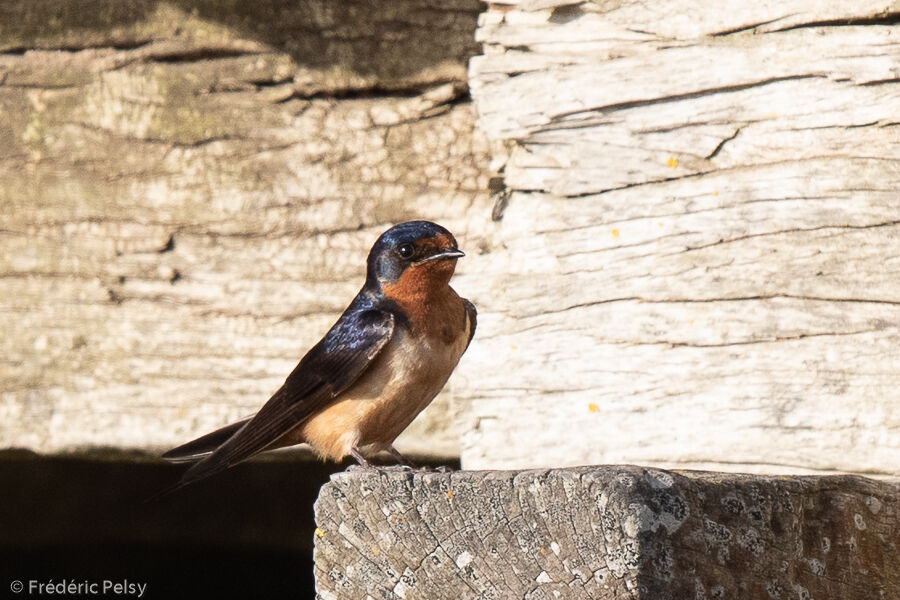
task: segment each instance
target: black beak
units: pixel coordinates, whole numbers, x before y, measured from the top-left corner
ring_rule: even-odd
[[[419,264],[435,260],[454,259],[466,256],[463,252],[455,248],[445,248],[439,252],[417,261]]]

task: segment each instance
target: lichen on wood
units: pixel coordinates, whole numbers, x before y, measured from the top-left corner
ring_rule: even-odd
[[[900,595],[900,486],[852,476],[812,477],[774,477],[667,471],[634,467],[583,467],[563,470],[432,473],[362,471],[338,473],[322,488],[316,506],[317,532],[315,542],[317,591],[322,600],[361,598],[497,599],[516,598],[638,599],[729,598],[764,600],[804,597],[879,600]]]

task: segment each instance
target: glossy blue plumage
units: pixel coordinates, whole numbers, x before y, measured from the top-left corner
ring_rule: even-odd
[[[412,221],[397,225],[381,235],[372,247],[367,260],[367,273],[366,288],[372,291],[378,290],[379,281],[395,281],[407,266],[403,261],[398,260],[392,251],[405,243],[414,243],[420,240],[434,238],[440,236],[446,236],[455,243],[455,239],[449,231],[441,226],[427,221]]]
[[[299,427],[339,400],[342,393],[360,379],[381,351],[397,334],[398,328],[408,329],[409,315],[396,301],[385,296],[381,287],[397,281],[407,269],[416,263],[460,257],[455,238],[444,228],[428,221],[414,221],[395,226],[379,236],[368,256],[366,283],[341,316],[321,340],[309,350],[283,384],[253,418],[224,427],[166,453],[163,457],[175,461],[197,460],[173,489],[219,472],[268,448],[284,445]],[[450,292],[466,315],[460,335],[468,333],[468,343],[475,328],[475,311],[470,302],[459,299],[444,280],[434,280]],[[406,256],[402,248],[404,244],[415,244],[415,252]],[[451,264],[446,271],[448,280],[453,268]],[[354,457],[360,457],[354,446]],[[420,310],[415,304],[411,309]]]

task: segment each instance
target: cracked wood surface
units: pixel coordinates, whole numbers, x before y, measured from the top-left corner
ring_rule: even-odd
[[[900,220],[900,38],[900,4],[890,0],[842,2],[586,2],[526,0],[495,3],[480,17],[478,35],[485,52],[470,61],[470,90],[493,151],[496,232],[505,252],[483,267],[493,278],[472,296],[484,316],[468,359],[480,365],[472,405],[473,427],[464,440],[462,460],[466,468],[509,468],[628,462],[663,466],[763,472],[857,471],[878,475],[900,475]]]
[[[479,332],[443,394],[398,444],[407,452],[453,457],[461,448],[466,467],[541,466],[620,462],[744,471],[900,473],[900,413],[893,395],[900,382],[897,191],[900,187],[897,4],[892,2],[676,4],[538,2],[490,5],[473,40],[478,3],[411,0],[373,8],[351,2],[268,2],[236,7],[198,1],[43,0],[0,4],[0,273],[0,445],[54,452],[101,446],[158,450],[254,412],[337,316],[361,284],[364,257],[374,237],[390,223],[425,216],[453,229],[467,254],[453,285],[480,308]],[[465,62],[480,46],[468,72],[483,134],[467,99]]]
[[[853,476],[777,477],[666,471],[625,466],[541,471],[432,473],[387,471],[359,471],[336,474],[321,490],[316,506],[315,572],[320,600],[377,598],[480,599],[701,599],[734,598],[761,600],[796,598],[882,600],[900,596],[900,485]]]
[[[200,1],[28,0],[0,4],[0,349],[0,446],[57,452],[97,446],[159,450],[254,412],[333,322],[362,285],[366,253],[378,234],[394,222],[427,216],[456,231],[469,252],[481,237],[478,215],[489,215],[486,142],[474,132],[474,114],[466,93],[466,59],[479,50],[473,38],[479,2],[412,0],[380,5],[310,0],[227,4]],[[459,409],[445,393],[398,446],[408,452],[458,456]]]

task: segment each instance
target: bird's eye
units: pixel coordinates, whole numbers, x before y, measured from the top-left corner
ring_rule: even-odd
[[[397,251],[401,258],[405,259],[409,259],[413,256],[415,252],[415,247],[411,244],[407,243],[399,246]]]

